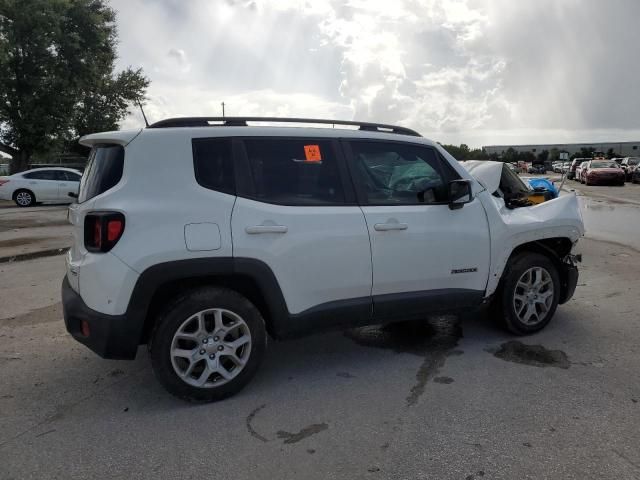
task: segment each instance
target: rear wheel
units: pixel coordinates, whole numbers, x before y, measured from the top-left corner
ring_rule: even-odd
[[[154,373],[166,389],[175,396],[194,402],[209,402],[224,399],[240,391],[250,380],[256,372],[262,360],[266,345],[266,331],[261,314],[251,302],[237,292],[224,288],[205,287],[189,292],[169,306],[161,318],[153,335],[151,347],[151,357]]]
[[[501,292],[496,299],[496,309],[507,329],[514,334],[523,335],[534,333],[544,328],[549,322],[555,313],[560,295],[560,279],[556,267],[548,257],[537,253],[529,252],[523,252],[512,259],[507,267],[503,280]]]
[[[33,206],[36,202],[35,196],[32,191],[26,190],[18,190],[14,195],[14,200],[17,206],[22,207],[28,207]]]

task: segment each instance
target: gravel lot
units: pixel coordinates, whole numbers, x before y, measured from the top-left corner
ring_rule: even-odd
[[[192,406],[170,397],[154,379],[145,347],[134,362],[104,361],[69,337],[60,318],[59,287],[64,270],[62,255],[0,264],[0,479],[47,478],[363,478],[443,479],[640,478],[640,274],[640,184],[623,187],[585,187],[569,181],[567,187],[580,189],[588,232],[577,248],[584,256],[576,297],[559,309],[554,320],[541,334],[517,339],[497,328],[487,316],[470,313],[463,318],[433,318],[424,323],[384,330],[373,328],[337,332],[294,341],[271,343],[262,369],[252,383],[237,396],[217,404]],[[51,237],[58,226],[28,226],[15,235]],[[35,210],[35,218],[64,218],[65,207],[46,207]],[[0,206],[0,242],[6,219],[23,218]],[[0,243],[0,258],[7,254]],[[60,225],[63,237],[69,229]]]

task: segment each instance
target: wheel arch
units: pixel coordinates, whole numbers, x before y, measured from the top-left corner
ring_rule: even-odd
[[[133,290],[127,311],[127,317],[140,323],[139,344],[147,343],[153,330],[159,312],[178,297],[193,289],[207,285],[216,285],[234,290],[249,299],[258,309],[264,318],[267,331],[272,337],[279,337],[279,329],[280,321],[288,316],[288,311],[280,288],[275,276],[269,267],[261,261],[241,258],[200,258],[162,263],[151,267],[141,274]]]
[[[514,258],[522,253],[529,252],[539,253],[547,257],[552,261],[558,272],[561,282],[561,296],[559,304],[565,303],[569,296],[574,293],[570,289],[571,279],[569,278],[571,274],[570,269],[573,265],[564,261],[570,253],[574,243],[569,237],[552,237],[523,243],[514,247],[503,266],[500,275],[500,279],[493,293],[501,288],[507,267]]]
[[[34,192],[28,188],[22,187],[18,187],[20,188],[16,188],[12,194],[12,200],[15,201],[17,197],[17,195],[21,192],[25,192],[29,193],[32,197],[33,199],[33,203],[35,203],[37,199],[37,198]]]

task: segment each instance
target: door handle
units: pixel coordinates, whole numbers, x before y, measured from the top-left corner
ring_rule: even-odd
[[[388,222],[390,223],[380,223],[374,224],[374,229],[377,231],[385,231],[400,230],[404,230],[408,229],[408,224],[404,223],[392,222]]]
[[[283,234],[288,231],[288,227],[283,225],[257,225],[253,226],[247,226],[244,231],[248,234],[263,234],[272,233]]]

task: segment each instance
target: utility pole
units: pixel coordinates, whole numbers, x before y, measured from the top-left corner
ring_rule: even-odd
[[[222,109],[222,117],[225,118],[225,103],[223,102],[221,103]]]

